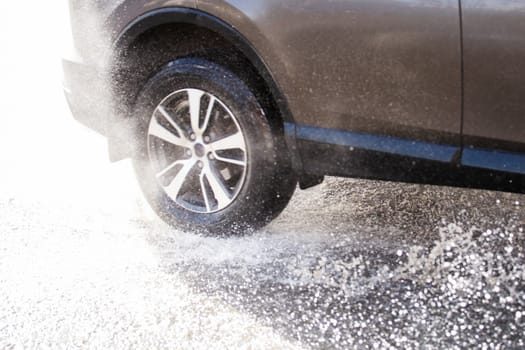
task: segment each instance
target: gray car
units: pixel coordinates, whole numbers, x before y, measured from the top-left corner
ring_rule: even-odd
[[[525,192],[525,2],[518,0],[285,0],[172,0],[70,1],[71,20],[76,52],[64,61],[66,93],[75,118],[107,136],[112,161],[131,157],[144,194],[158,215],[168,223],[184,229],[212,234],[241,233],[261,227],[283,211],[298,184],[303,189],[320,183],[325,175],[331,175]]]

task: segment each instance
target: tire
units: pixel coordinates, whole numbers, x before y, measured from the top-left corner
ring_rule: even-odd
[[[134,169],[141,188],[147,200],[156,213],[171,226],[188,231],[210,235],[244,234],[259,229],[276,217],[287,205],[297,185],[296,177],[291,169],[288,155],[281,133],[272,129],[263,109],[256,96],[256,92],[229,70],[204,59],[184,58],[172,62],[161,69],[148,80],[139,95],[135,108],[137,146],[133,158]]]

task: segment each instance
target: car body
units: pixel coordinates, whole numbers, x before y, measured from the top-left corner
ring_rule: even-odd
[[[302,188],[317,184],[327,175],[494,189],[525,193],[525,181],[525,3],[518,0],[374,0],[298,1],[257,0],[248,2],[240,0],[125,0],[95,2],[70,1],[76,58],[63,60],[68,98],[77,118],[108,136],[112,159],[117,160],[130,155],[132,147],[126,141],[123,130],[135,127],[126,120],[147,74],[133,74],[149,64],[136,53],[153,42],[166,59],[147,68],[152,71],[176,57],[202,56],[228,68],[244,79],[253,79],[269,101],[267,115],[283,134],[293,169]],[[111,105],[109,111],[99,111],[101,106]],[[98,103],[108,97],[110,103]]]

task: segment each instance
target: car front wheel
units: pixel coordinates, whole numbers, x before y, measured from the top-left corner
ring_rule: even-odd
[[[265,113],[254,92],[232,72],[214,63],[201,59],[179,59],[167,65],[149,79],[143,88],[137,101],[135,116],[137,123],[137,149],[133,158],[136,174],[145,196],[157,214],[169,224],[182,229],[217,235],[245,233],[265,225],[282,211],[291,197],[296,185],[295,175],[291,172],[282,136],[272,129]]]

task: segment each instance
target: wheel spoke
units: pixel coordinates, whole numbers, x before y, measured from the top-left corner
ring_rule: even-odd
[[[177,132],[179,135],[179,137],[187,141],[188,141],[181,127],[180,127],[166,110],[163,106],[159,106],[157,109],[161,114],[170,124]]]
[[[228,163],[241,166],[246,166],[246,161],[242,160],[235,159],[222,156],[220,156],[215,153],[214,156],[217,160]]]
[[[204,94],[204,92],[200,90],[192,89],[187,89],[189,105],[191,125],[193,132],[199,135],[201,134],[200,123],[200,109],[201,99]]]
[[[215,151],[227,150],[232,149],[240,149],[245,152],[245,146],[244,139],[242,133],[239,131],[234,134],[223,138],[215,142],[211,143],[212,149]]]
[[[166,175],[169,172],[177,166],[180,165],[184,165],[186,161],[182,160],[177,160],[156,174],[156,177],[159,179]]]
[[[210,100],[208,106],[208,107],[203,124],[199,131],[199,132],[201,135],[205,132],[208,127],[209,122],[211,115],[215,102],[215,97],[211,96],[210,95]]]
[[[204,175],[207,179],[209,183],[214,196],[217,201],[220,208],[226,207],[231,201],[231,197],[223,182],[213,170],[210,164],[207,161],[203,171]]]
[[[165,141],[172,144],[183,147],[189,147],[187,140],[176,135],[166,128],[159,123],[155,117],[153,117],[150,123],[149,130],[149,134]]]
[[[201,190],[204,198],[207,211],[212,211],[211,205],[209,200],[207,190],[204,182],[205,174],[203,171],[200,176],[200,180]]]
[[[184,164],[177,174],[168,186],[164,187],[166,192],[173,200],[176,200],[179,194],[181,188],[187,178],[189,173],[195,165],[196,161],[192,159],[189,159],[184,161],[179,161],[179,164]]]

